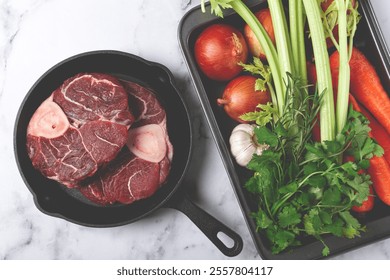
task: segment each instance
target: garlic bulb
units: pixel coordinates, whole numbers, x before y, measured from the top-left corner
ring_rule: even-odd
[[[255,126],[250,124],[239,124],[234,128],[232,132],[229,140],[232,154],[236,161],[240,166],[245,166],[249,163],[252,158],[253,154],[261,155],[264,150],[270,147],[267,145],[258,144],[254,134],[254,130]]]

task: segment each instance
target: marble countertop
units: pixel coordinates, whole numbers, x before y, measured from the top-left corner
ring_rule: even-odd
[[[13,146],[13,132],[16,113],[25,95],[37,79],[48,69],[65,58],[87,51],[106,49],[125,51],[165,65],[171,70],[176,79],[177,85],[189,106],[194,130],[194,157],[184,183],[192,186],[188,190],[193,201],[241,235],[244,242],[244,250],[234,259],[260,259],[254,245],[213,139],[197,98],[177,40],[177,27],[182,16],[190,9],[199,4],[200,0],[115,0],[111,1],[97,0],[17,0],[0,0],[0,168],[2,182],[0,190],[0,259],[227,259],[186,216],[177,211],[164,208],[135,223],[113,228],[93,228],[85,227],[43,214],[35,206],[33,200],[20,175],[14,159]],[[334,259],[390,259],[390,238],[336,257]],[[372,0],[386,38],[390,43],[390,24],[387,13],[390,7],[390,1]]]

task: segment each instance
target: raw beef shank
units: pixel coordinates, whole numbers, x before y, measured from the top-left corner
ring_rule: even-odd
[[[135,122],[129,130],[129,135],[126,146],[121,152],[117,158],[91,178],[81,183],[79,188],[82,194],[90,200],[96,203],[104,205],[112,204],[116,202],[125,204],[129,204],[135,201],[146,198],[154,194],[157,190],[166,180],[170,169],[173,156],[173,148],[168,136],[166,122],[166,114],[163,108],[152,91],[133,82],[123,82],[124,87],[129,96],[129,106],[135,117]]]
[[[128,129],[135,120],[128,106],[128,95],[119,81],[115,78],[109,75],[97,73],[83,73],[68,79],[41,104],[33,115],[29,123],[27,131],[27,151],[34,167],[47,177],[55,180],[69,187],[75,187],[81,181],[95,174],[101,166],[106,165],[115,158],[126,143],[128,138]]]

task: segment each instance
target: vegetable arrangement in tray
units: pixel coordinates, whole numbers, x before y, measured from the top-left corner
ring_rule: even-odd
[[[245,184],[245,188],[256,196],[259,210],[252,214],[258,230],[267,236],[272,252],[277,254],[300,245],[303,237],[312,236],[323,243],[323,256],[329,255],[329,249],[322,238],[326,234],[349,238],[357,237],[365,228],[352,212],[366,213],[374,208],[374,195],[390,206],[390,100],[374,68],[369,61],[353,44],[360,17],[357,0],[289,0],[286,11],[281,0],[268,0],[268,7],[258,11],[251,11],[242,0],[210,0],[211,12],[223,18],[223,9],[233,9],[246,24],[242,31],[224,22],[212,25],[203,30],[195,42],[194,53],[198,66],[205,76],[212,80],[226,81],[227,85],[216,102],[223,107],[227,115],[237,123],[230,136],[230,146],[232,154],[238,164],[252,171],[252,175]],[[206,3],[202,0],[203,12]]]

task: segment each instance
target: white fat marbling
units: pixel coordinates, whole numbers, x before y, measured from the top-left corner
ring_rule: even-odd
[[[194,121],[194,158],[184,183],[188,185],[191,198],[200,206],[240,234],[244,240],[244,249],[236,259],[259,259],[232,188],[203,115],[180,50],[177,38],[177,26],[182,17],[190,8],[199,4],[200,0],[115,0],[111,1],[97,0],[0,0],[0,169],[2,186],[0,190],[0,259],[227,259],[186,216],[176,210],[162,209],[148,217],[132,224],[113,228],[90,228],[77,225],[41,213],[35,206],[31,195],[20,176],[14,159],[13,148],[13,131],[16,114],[20,104],[28,90],[45,71],[58,62],[70,56],[87,51],[103,49],[111,49],[129,52],[166,65],[174,74],[178,86],[189,105],[191,117]],[[390,259],[390,240],[386,240],[342,255],[336,259]],[[387,12],[390,7],[390,1],[373,0],[380,22],[385,26],[384,31],[390,30]]]

